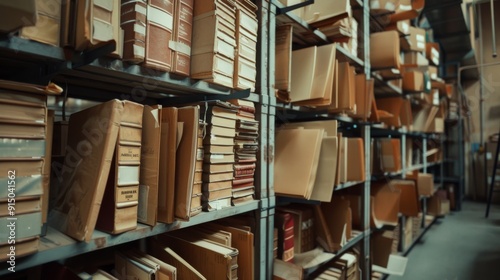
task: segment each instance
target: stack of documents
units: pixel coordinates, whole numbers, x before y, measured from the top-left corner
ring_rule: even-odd
[[[255,108],[254,103],[248,101],[238,100],[233,100],[232,103],[239,106],[236,124],[235,151],[234,180],[233,181],[233,205],[253,199],[255,191],[254,179],[256,166],[258,146],[257,138],[258,136],[259,123],[255,119]]]
[[[238,107],[226,102],[216,101],[212,103],[203,104],[201,118],[206,121],[207,125],[206,134],[204,140],[204,155],[202,197],[204,211],[209,211],[231,206],[231,203],[235,156],[234,150]]]

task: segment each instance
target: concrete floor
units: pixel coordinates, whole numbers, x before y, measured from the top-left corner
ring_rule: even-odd
[[[397,280],[401,279],[414,280],[474,280],[478,279],[485,280],[495,280],[500,279],[500,206],[496,205],[491,210],[489,219],[484,218],[486,203],[465,202],[461,212],[455,212],[439,220],[428,230],[419,243],[415,245],[408,256],[409,260],[404,277],[390,276],[388,280]]]

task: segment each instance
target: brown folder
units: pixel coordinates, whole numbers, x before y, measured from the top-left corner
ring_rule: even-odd
[[[275,176],[275,192],[278,194],[309,199],[313,190],[316,177],[316,172],[319,160],[321,145],[324,134],[324,129],[282,129],[277,132],[276,139]],[[303,164],[296,164],[300,162]]]
[[[401,170],[401,144],[399,139],[395,139],[379,139],[381,146],[381,151],[380,149],[381,155],[382,167],[384,172],[397,172]]]
[[[400,211],[400,200],[401,192],[399,189],[395,189],[391,188],[389,184],[376,184],[371,187],[371,194],[373,198],[372,212],[373,210],[372,219],[372,226],[375,226],[376,228],[380,228],[385,225],[394,226],[398,225],[398,214]]]
[[[326,230],[331,237],[331,243],[328,243],[328,238],[320,243],[327,251],[332,252],[336,251],[342,248],[343,245],[345,245],[350,237],[348,234],[352,230],[347,226],[351,226],[351,221],[347,221],[350,205],[349,199],[348,201],[339,196],[334,195],[331,202],[327,203],[322,203],[320,207],[324,217],[329,217],[325,220],[326,224],[319,226],[324,226],[326,225],[326,229],[323,229],[324,232]]]
[[[384,116],[380,116],[381,120],[388,125],[394,127],[401,127],[401,119],[400,117],[404,99],[400,97],[396,97],[392,98],[382,98],[376,100],[378,109],[388,112],[391,115]]]
[[[347,156],[346,181],[349,182],[360,182],[365,181],[365,162],[364,143],[362,138],[346,138],[348,142]]]
[[[338,138],[335,136],[331,137],[325,137],[322,141],[317,173],[314,185],[314,188],[311,195],[311,199],[320,201],[327,202],[331,201],[332,196],[335,185],[336,175],[337,175],[338,151]]]
[[[162,108],[161,131],[160,154],[160,163],[158,201],[158,221],[165,223],[172,223],[174,219],[175,183],[176,165],[177,137],[177,131],[178,109],[173,107],[166,108]]]
[[[191,207],[191,200],[193,188],[196,159],[198,130],[199,114],[199,106],[178,108],[178,121],[184,123],[183,128],[183,133],[176,157],[176,167],[175,202],[175,217],[181,220],[188,221]]]
[[[370,59],[371,67],[374,69],[395,68],[400,69],[400,43],[399,36],[398,32],[394,31],[386,31],[384,32],[374,33],[370,35]]]
[[[172,52],[168,46],[172,38],[174,4],[174,0],[166,0],[162,1],[156,0],[148,0],[147,14],[146,47],[144,65],[149,68],[164,71],[171,71],[172,56]]]
[[[96,227],[100,230],[116,234],[124,232],[133,229],[137,226],[137,214],[139,194],[139,190],[142,134],[143,114],[144,105],[128,101],[122,101],[124,105],[121,122],[112,165],[109,175]]]
[[[146,34],[147,12],[148,6],[145,1],[123,1],[121,7],[121,26],[124,32],[123,60],[133,63],[140,63],[144,61],[145,55],[146,40],[147,36]]]
[[[276,32],[276,46],[275,50],[276,54],[276,58],[275,79],[276,97],[283,101],[289,101],[290,99],[289,95],[291,87],[291,77],[292,49],[293,29],[293,25],[282,25],[277,27]]]
[[[414,217],[418,217],[418,213],[420,212],[420,206],[418,192],[417,188],[414,181],[410,180],[391,180],[389,184],[394,188],[400,190],[401,194],[400,203],[400,208],[399,212],[406,216]]]
[[[74,238],[81,241],[89,241],[95,227],[111,166],[118,137],[119,127],[124,109],[123,101],[113,100],[73,114],[70,116],[67,151],[63,168],[67,171],[62,174],[62,185],[60,190],[52,190],[59,195],[49,216],[49,222],[53,227]],[[86,157],[77,154],[83,144],[93,149],[86,151]]]
[[[140,183],[139,190],[138,221],[152,226],[156,225],[157,220],[158,206],[159,181],[160,173],[160,154],[162,109],[161,105],[151,106],[144,106],[141,155]]]

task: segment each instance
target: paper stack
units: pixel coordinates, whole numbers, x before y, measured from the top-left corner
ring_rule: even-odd
[[[253,92],[255,89],[257,52],[258,19],[256,14],[257,6],[248,0],[235,0],[236,8],[236,34],[237,52],[235,58],[234,87],[238,89],[245,89],[250,88]]]
[[[236,124],[235,151],[234,180],[233,181],[233,205],[246,201],[252,200],[255,192],[254,179],[257,157],[258,144],[257,140],[258,134],[258,121],[255,120],[255,107],[252,102],[240,100],[234,100],[232,103],[239,106]]]
[[[237,107],[227,102],[215,101],[215,102],[202,105],[201,118],[206,120],[207,124],[207,132],[204,139],[204,157],[202,194],[203,208],[204,211],[209,211],[231,206],[232,188],[235,157],[234,150],[234,140],[236,132],[236,127]]]

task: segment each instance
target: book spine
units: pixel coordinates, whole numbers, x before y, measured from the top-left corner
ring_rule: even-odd
[[[121,26],[124,32],[124,41],[123,60],[135,63],[143,62],[145,57],[145,44],[147,36],[146,31],[147,5],[143,2],[138,1],[136,2],[128,2],[121,5]]]
[[[146,47],[144,65],[149,68],[164,71],[171,71],[172,52],[168,45],[172,38],[174,5],[173,0],[157,1],[148,0],[147,9],[147,28]],[[162,4],[160,5],[154,5],[156,4]]]
[[[255,172],[255,169],[243,169],[241,170],[235,170],[235,177],[246,176],[244,175],[249,175],[253,176]]]
[[[191,58],[191,45],[193,25],[193,8],[194,0],[176,0],[175,5],[174,35],[172,40],[169,45],[169,46],[173,51],[172,72],[183,75],[189,76],[190,72]]]

